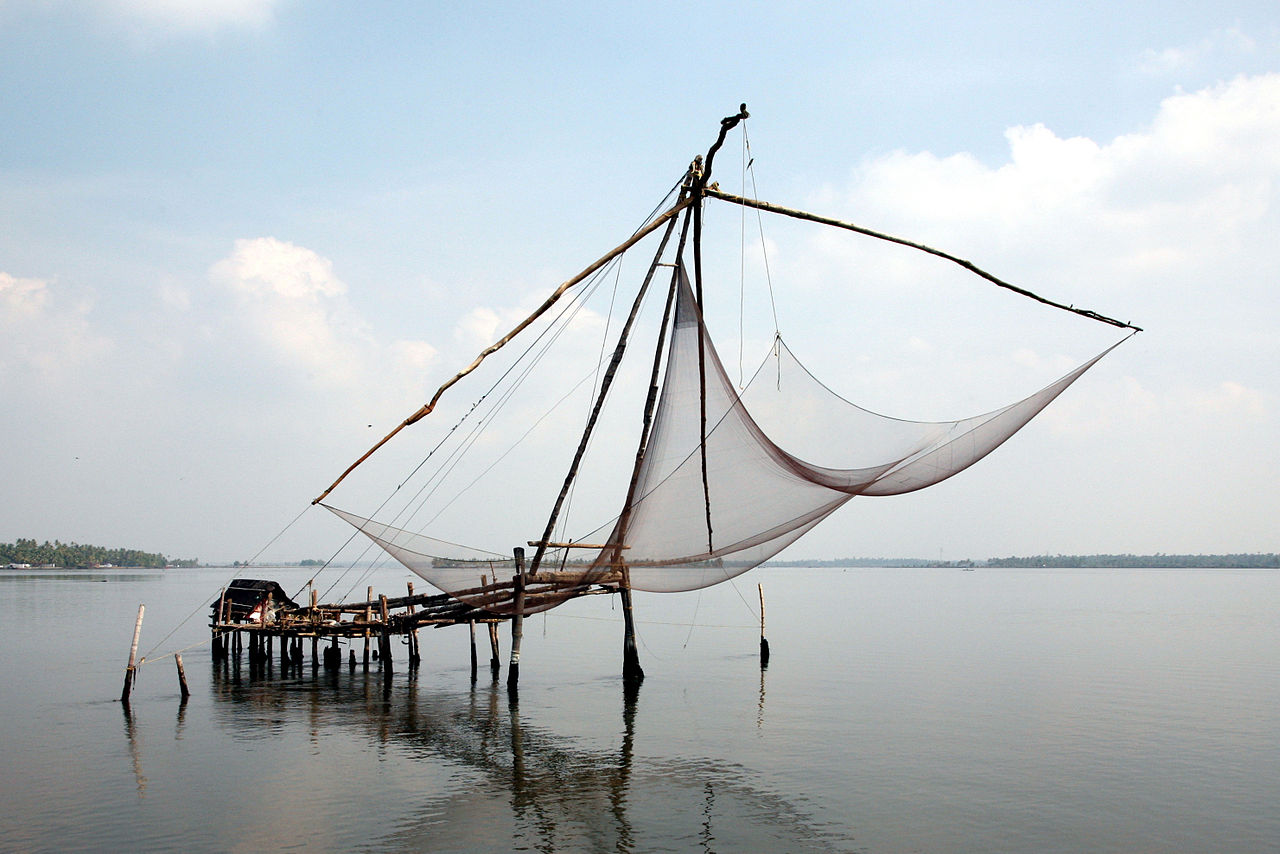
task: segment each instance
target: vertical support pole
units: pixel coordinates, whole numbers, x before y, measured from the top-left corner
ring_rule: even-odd
[[[475,621],[470,619],[469,623],[470,637],[470,662],[471,666],[470,673],[470,677],[473,684],[477,681],[478,659],[476,642]]]
[[[624,653],[623,676],[624,684],[633,685],[638,685],[644,680],[644,673],[639,662],[635,633],[629,575],[629,569],[624,565],[622,569],[622,578],[619,590],[621,596],[624,621]]]
[[[380,594],[379,599],[381,622],[380,654],[385,672],[390,672],[392,665],[392,658],[390,636],[389,614],[386,594]]]
[[[490,621],[487,625],[491,649],[491,659],[490,664],[493,680],[496,684],[500,670],[499,629],[497,623]]]
[[[760,660],[762,669],[768,666],[770,655],[769,643],[765,635],[765,606],[762,585],[758,583],[758,587],[760,604]]]
[[[128,663],[126,670],[124,684],[121,697],[121,702],[127,705],[129,702],[129,698],[136,669],[136,657],[142,623],[145,610],[145,604],[140,604],[136,620]]]
[[[514,553],[516,573],[513,579],[514,590],[511,649],[507,683],[508,691],[514,691],[518,688],[520,651],[523,632],[523,617],[525,597],[524,570],[524,549],[516,546]]]
[[[311,641],[311,665],[313,672],[319,667],[318,639],[318,634],[312,634]]]
[[[214,661],[218,661],[224,658],[226,654],[222,634],[218,626],[223,622],[223,614],[225,610],[226,587],[221,591],[212,631],[212,657]]]
[[[175,654],[175,659],[181,694],[181,701],[185,703],[188,699],[190,695],[181,654]]]
[[[416,627],[412,627],[409,633],[409,659],[411,666],[416,666],[420,661],[420,656],[418,644],[418,631]],[[414,586],[412,580],[407,583],[407,589],[410,600],[407,605],[407,611],[411,616],[414,612],[415,608],[412,601],[414,594]]]
[[[373,590],[372,586],[367,587],[367,594],[365,614],[365,620],[366,626],[364,634],[363,669],[367,671],[369,669],[370,657],[370,644],[371,632],[368,625],[372,623],[372,612]]]

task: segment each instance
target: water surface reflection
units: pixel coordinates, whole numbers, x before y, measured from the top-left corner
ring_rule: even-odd
[[[798,806],[750,784],[757,775],[736,764],[708,758],[672,759],[642,743],[644,704],[638,690],[610,692],[595,683],[589,693],[562,691],[575,719],[584,716],[583,704],[611,694],[617,703],[595,710],[597,720],[617,715],[608,737],[565,735],[555,729],[562,714],[541,700],[522,704],[494,681],[461,692],[419,683],[415,672],[387,674],[378,671],[244,670],[232,664],[213,667],[214,722],[235,740],[277,743],[290,731],[306,730],[310,755],[293,757],[271,750],[278,760],[298,762],[297,795],[303,797],[325,782],[307,773],[308,766],[334,773],[334,764],[309,760],[335,749],[349,758],[329,783],[356,799],[408,796],[402,813],[366,824],[360,832],[377,850],[675,850],[832,850],[833,841],[811,828]],[[411,797],[415,786],[424,796]]]

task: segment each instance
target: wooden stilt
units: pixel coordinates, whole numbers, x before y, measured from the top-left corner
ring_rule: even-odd
[[[356,656],[354,648],[349,649],[349,657],[348,662],[349,672],[354,672],[356,668],[357,664]]]
[[[140,604],[136,620],[131,647],[121,698],[121,703],[128,704],[133,681],[136,669],[136,655],[145,608],[145,604]]]
[[[763,668],[768,666],[770,655],[769,643],[765,635],[765,607],[763,593],[762,584],[758,584],[759,597],[760,601],[760,657],[761,667]]]
[[[381,627],[380,650],[384,671],[389,672],[392,667],[392,657],[390,637],[389,615],[387,598],[384,594],[379,597],[380,614],[382,627]]]
[[[222,632],[215,625],[224,622],[224,614],[226,602],[225,597],[226,590],[224,586],[220,594],[219,603],[214,621],[215,627],[212,631],[212,657],[214,661],[222,660],[226,655],[226,651],[224,645]]]
[[[499,628],[496,622],[489,622],[487,625],[491,649],[491,659],[490,664],[493,680],[497,681],[500,668]]]
[[[175,659],[180,688],[182,702],[186,702],[190,695],[181,654],[175,654]]]
[[[416,627],[410,630],[408,634],[409,646],[409,661],[412,666],[416,666],[420,661],[420,657],[418,641],[418,631]],[[408,596],[412,599],[414,592],[414,585],[412,581],[408,581],[407,586]],[[411,602],[407,604],[407,611],[411,616],[414,612],[414,606]]]
[[[639,662],[636,642],[628,568],[624,567],[622,571],[622,582],[619,589],[622,601],[624,624],[624,656],[623,675],[624,683],[638,685],[644,680],[644,673]]]
[[[370,640],[371,634],[370,630],[367,626],[372,622],[372,611],[373,589],[371,585],[367,589],[367,596],[365,614],[364,646],[363,665],[365,670],[368,671],[370,660]]]
[[[319,639],[317,635],[313,635],[311,638],[311,666],[313,671],[319,667],[319,660],[318,643]]]
[[[523,633],[523,623],[525,596],[525,590],[523,574],[524,566],[524,549],[517,546],[514,550],[515,561],[517,572],[513,579],[514,591],[514,615],[512,619],[512,639],[507,684],[509,693],[518,688],[520,651]]]
[[[470,641],[470,676],[472,684],[477,681],[478,661],[475,627],[475,620],[469,621]]]

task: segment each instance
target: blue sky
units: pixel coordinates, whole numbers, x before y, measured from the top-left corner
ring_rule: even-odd
[[[354,4],[276,0],[0,0],[0,432],[6,443],[0,540],[29,537],[125,545],[211,560],[253,556],[367,445],[419,405],[509,322],[632,230],[743,100],[760,196],[937,244],[1028,288],[1146,326],[990,460],[925,494],[854,502],[788,554],[980,557],[1019,553],[1277,551],[1280,377],[1277,199],[1280,168],[1280,9],[1265,3],[955,4]],[[783,336],[837,391],[886,412],[921,418],[955,418],[1008,402],[1041,386],[1117,338],[1112,332],[875,249],[765,221]],[[265,556],[327,556],[346,536],[341,524],[314,510]],[[738,282],[711,317],[736,355]],[[464,527],[454,536],[500,549],[537,534]],[[382,496],[371,482],[334,495],[341,507],[371,512]],[[740,188],[741,142],[730,142],[716,170],[726,190]],[[387,466],[420,457],[435,438],[427,424]],[[708,219],[737,241],[737,213],[718,211]],[[757,354],[773,329],[747,330],[745,349]]]

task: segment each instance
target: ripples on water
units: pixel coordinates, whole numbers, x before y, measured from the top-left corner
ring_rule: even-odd
[[[0,620],[11,648],[3,660],[4,805],[0,810],[0,847],[11,850],[730,851],[887,851],[1276,850],[1280,843],[1279,675],[1271,663],[1280,635],[1280,574],[1268,572],[1132,571],[764,570],[751,578],[765,582],[773,657],[767,672],[759,668],[749,585],[680,596],[638,596],[642,660],[649,676],[637,696],[624,696],[620,681],[621,619],[604,596],[528,620],[518,703],[482,667],[478,684],[470,685],[466,630],[422,630],[422,667],[348,672],[211,663],[206,645],[184,653],[193,698],[181,706],[171,660],[144,665],[129,715],[117,701],[137,602],[148,602],[143,651],[195,609],[199,614],[152,655],[205,640],[204,609],[226,578],[225,571],[0,574]],[[402,588],[404,576],[388,570],[373,582],[381,591]],[[288,589],[305,578],[293,569],[273,573]]]

